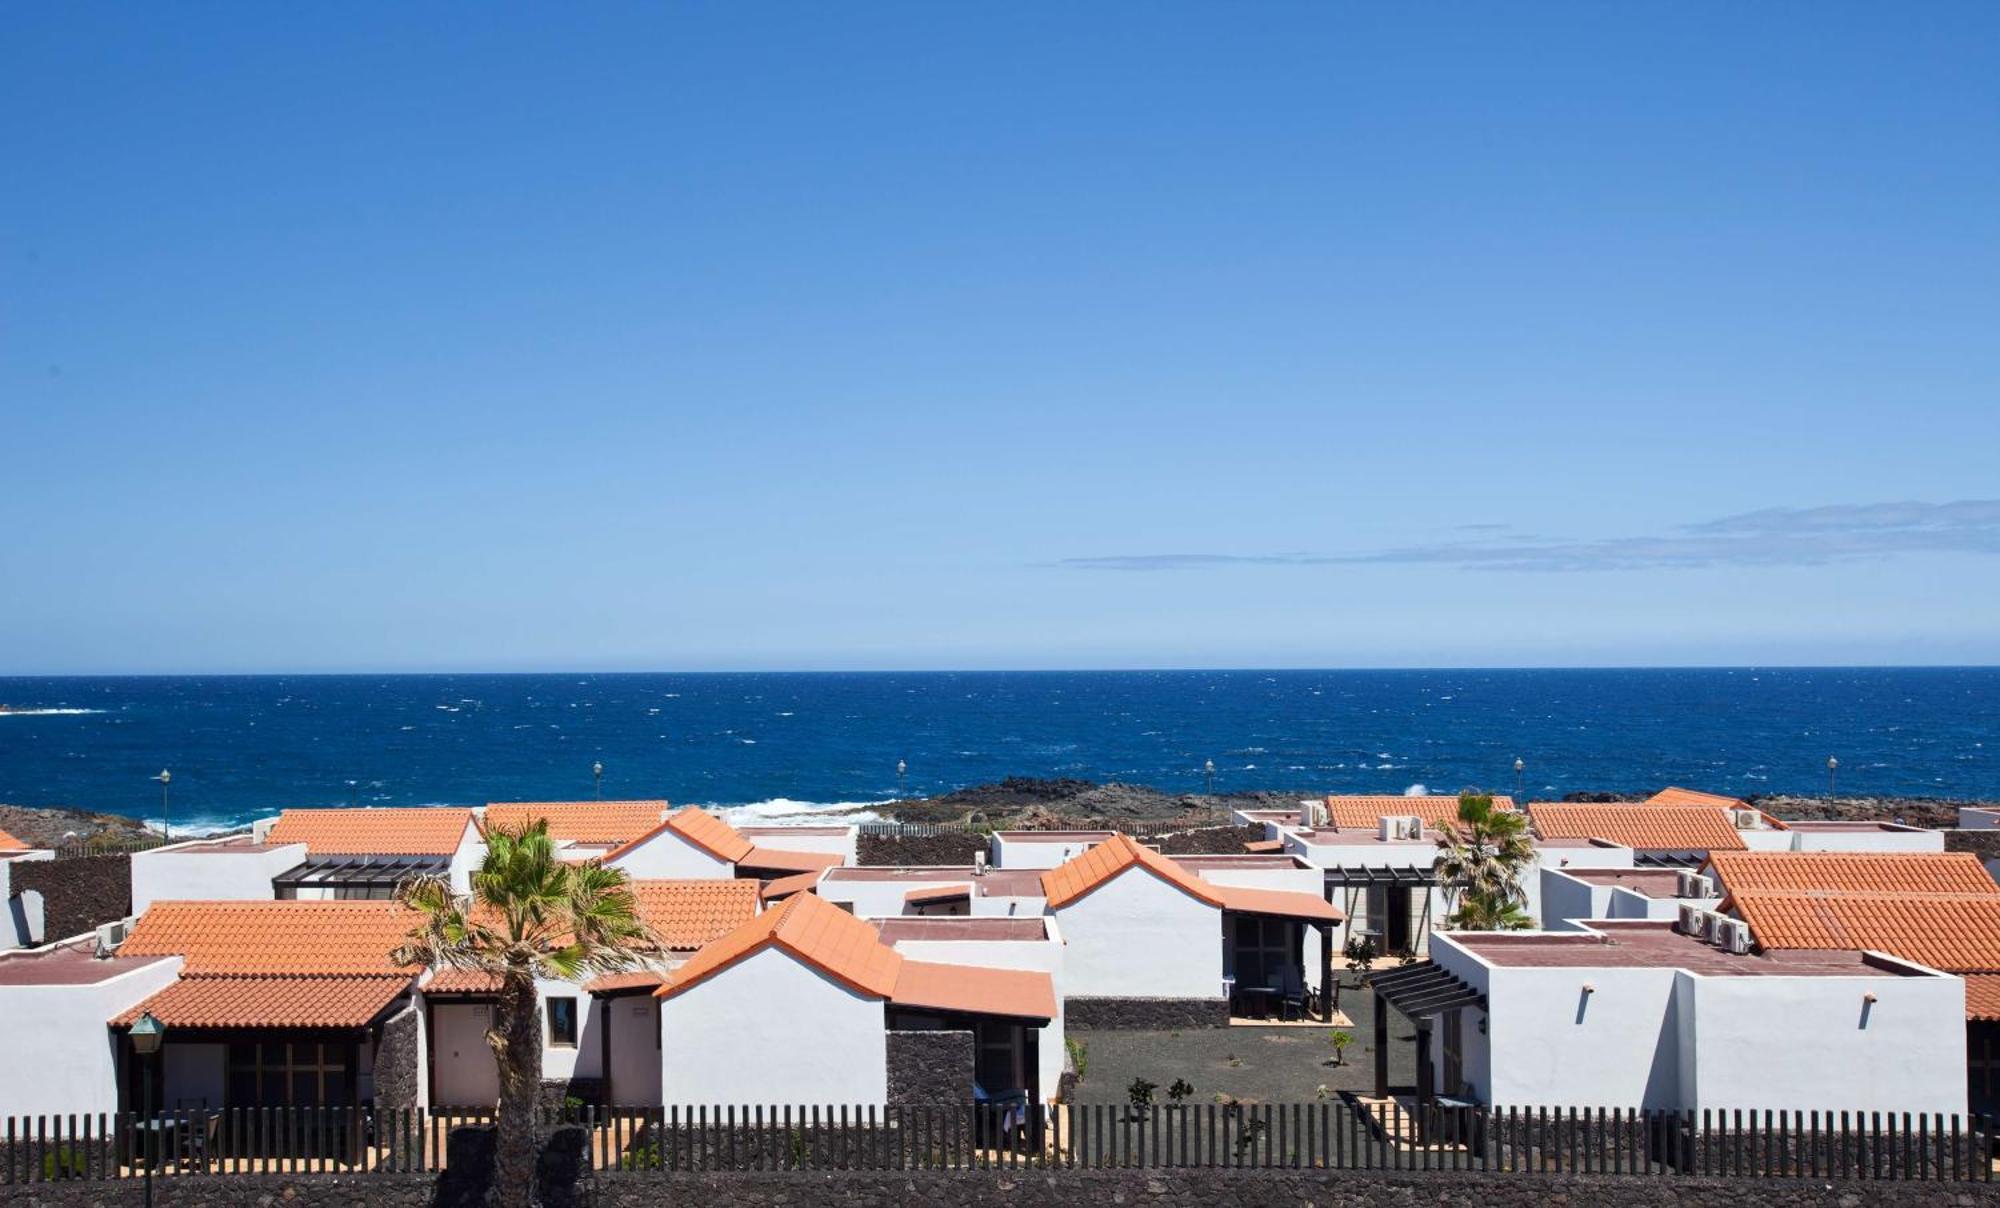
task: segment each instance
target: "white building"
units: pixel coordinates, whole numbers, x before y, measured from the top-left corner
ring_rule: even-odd
[[[821,870],[844,862],[845,841],[830,837],[802,836],[791,847],[759,844],[716,815],[695,807],[685,807],[671,812],[658,826],[606,854],[604,866],[622,869],[635,879],[727,879],[736,877],[773,880]]]
[[[413,875],[440,876],[459,892],[469,890],[470,876],[484,857],[485,844],[477,819],[471,809],[444,807],[290,809],[253,823],[251,844],[278,847],[304,843],[307,855],[303,863],[274,879],[276,897],[301,900],[389,899],[401,881]]]
[[[55,854],[49,850],[32,848],[4,831],[0,831],[0,950],[34,947],[44,943],[44,902],[39,891],[17,887],[12,869],[22,864],[49,861]]]
[[[120,1039],[107,1025],[112,1019],[176,981],[183,963],[176,957],[100,957],[95,936],[86,936],[39,948],[0,954],[0,1071],[0,1116],[115,1113],[120,1110]]]
[[[862,918],[881,918],[912,914],[940,914],[1022,917],[1042,914],[1045,899],[1039,870],[964,866],[859,866],[830,868],[820,877],[815,891],[820,897]]]
[[[1378,976],[1376,989],[1419,1021],[1420,1064],[1434,1093],[1492,1105],[1673,1110],[1734,1109],[1965,1112],[1965,984],[1958,978],[1886,954],[1845,951],[1736,952],[1653,921],[1594,921],[1578,932],[1437,933],[1427,964]]]
[[[1039,1086],[1045,1094],[1053,1094],[1059,1084],[1064,1064],[1064,1026],[1061,994],[1066,948],[1055,919],[1048,917],[941,917],[905,916],[874,921],[880,939],[908,959],[933,964],[1021,970],[1048,974],[1053,985],[1055,1014],[1043,1029],[1039,1041]]]
[[[663,1098],[667,1104],[858,1104],[1038,1100],[1055,1088],[1041,1085],[1043,1029],[1057,1014],[1052,978],[1041,970],[918,962],[883,942],[875,927],[808,893],[799,893],[701,951],[672,973],[659,991]],[[918,1033],[963,1032],[962,1062],[939,1081],[912,1080],[899,1050],[927,1043]],[[930,1061],[927,1077],[938,1078],[938,1062]]]
[[[1046,831],[996,831],[989,838],[989,861],[993,866],[1010,869],[1049,870],[1113,837],[1117,832],[1109,830],[1069,831],[1050,830]]]
[[[278,895],[277,880],[290,871],[307,868],[308,848],[306,842],[258,843],[252,836],[240,835],[217,839],[201,839],[133,853],[130,859],[132,912],[141,916],[156,901],[205,899],[212,900],[274,900]],[[330,893],[333,886],[323,886],[320,893]]]

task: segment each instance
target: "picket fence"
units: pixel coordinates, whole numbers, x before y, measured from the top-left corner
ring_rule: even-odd
[[[1985,1117],[1846,1111],[1651,1112],[1642,1110],[1479,1108],[1430,1104],[1419,1110],[1341,1099],[1292,1104],[1205,1104],[1001,1106],[712,1106],[616,1109],[581,1107],[545,1112],[543,1123],[569,1143],[588,1179],[609,1179],[644,1171],[976,1170],[1003,1167],[1045,1168],[1438,1170],[1486,1173],[1587,1173],[1662,1178],[1719,1177],[1991,1182],[1996,1174],[1993,1121]],[[491,1111],[448,1109],[253,1108],[162,1113],[16,1117],[5,1120],[0,1183],[185,1177],[440,1172],[492,1117]]]

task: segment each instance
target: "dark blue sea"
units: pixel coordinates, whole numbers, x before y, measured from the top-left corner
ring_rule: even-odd
[[[0,716],[0,803],[79,806],[154,818],[159,812],[158,770],[171,768],[175,824],[232,825],[285,806],[589,798],[593,763],[603,762],[603,795],[782,810],[794,803],[852,803],[926,794],[1015,775],[1119,780],[1188,791],[1204,787],[1204,761],[1215,761],[1215,789],[1386,792],[1515,789],[1514,759],[1526,762],[1522,786],[1531,797],[1581,790],[1650,790],[1670,782],[1732,793],[1826,791],[1828,756],[1839,757],[1839,792],[2000,798],[2000,669],[1537,670],[327,676],[0,679],[0,702],[20,712]]]

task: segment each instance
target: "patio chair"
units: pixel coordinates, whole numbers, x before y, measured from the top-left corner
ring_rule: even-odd
[[[1301,975],[1296,968],[1286,967],[1278,979],[1277,993],[1280,1019],[1299,1020],[1305,1017],[1307,994]]]

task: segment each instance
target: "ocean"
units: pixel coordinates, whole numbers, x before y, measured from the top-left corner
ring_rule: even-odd
[[[283,807],[591,798],[600,761],[603,797],[657,797],[768,814],[925,795],[1013,775],[1117,780],[1185,791],[1204,789],[1211,759],[1214,790],[1282,789],[1308,792],[1515,791],[1514,759],[1526,764],[1518,785],[1531,799],[1578,790],[1639,791],[1674,783],[1729,793],[1825,792],[1829,755],[1840,759],[1836,789],[1845,794],[2000,798],[2000,668],[1863,669],[1228,671],[969,673],[403,675],[1,679],[0,756],[0,803],[77,806],[157,819],[161,788],[150,778],[169,768],[175,827],[230,827]]]

